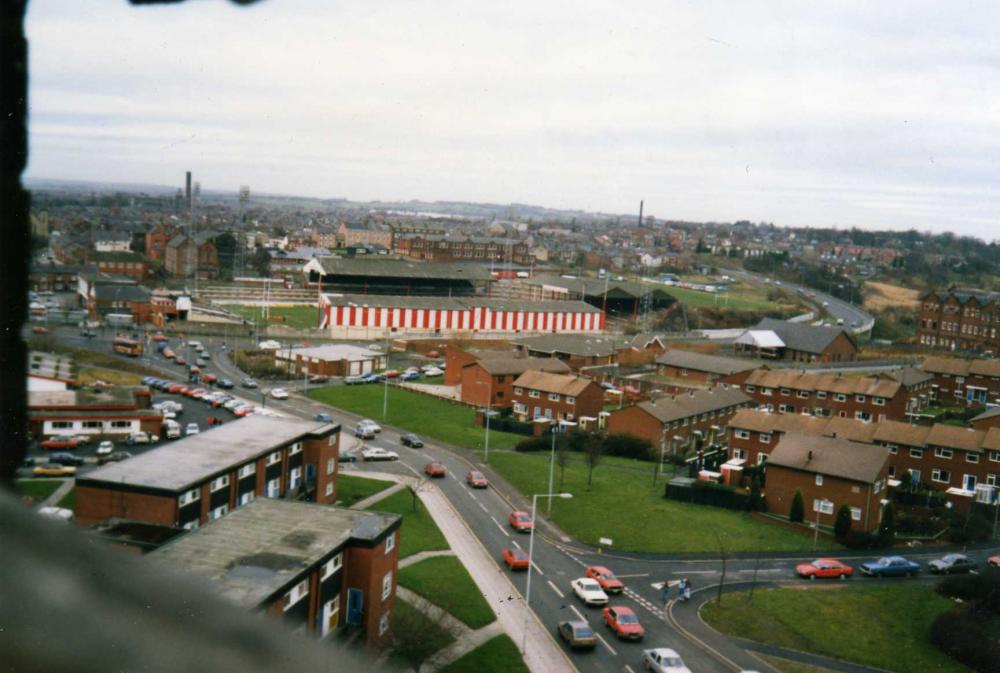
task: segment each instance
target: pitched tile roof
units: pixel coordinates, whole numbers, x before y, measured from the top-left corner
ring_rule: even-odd
[[[922,365],[923,371],[938,374],[947,374],[961,376],[967,375],[969,370],[969,361],[960,359],[940,356],[932,356],[925,359]]]
[[[479,365],[487,372],[494,375],[519,375],[531,370],[556,373],[566,373],[571,371],[569,366],[561,360],[554,358],[519,357],[507,353],[502,354],[486,354],[474,362],[466,363],[463,367]]]
[[[549,393],[556,393],[571,396],[577,396],[590,385],[596,385],[591,379],[532,370],[523,373],[512,383],[516,387],[521,387]]]
[[[888,448],[840,438],[811,436],[798,433],[788,433],[782,437],[770,454],[768,460],[769,469],[773,466],[780,466],[812,473],[866,483],[875,483],[889,458]]]
[[[844,329],[789,322],[782,320],[770,318],[764,318],[752,329],[762,331],[772,331],[778,335],[788,349],[815,354],[820,354],[841,334],[846,334],[853,344],[855,342]]]
[[[728,408],[737,405],[753,403],[753,399],[736,388],[717,387],[712,389],[677,395],[639,403],[637,406],[656,418],[662,423],[666,423],[704,413]]]
[[[940,424],[935,424],[931,429],[926,438],[926,444],[930,446],[938,446],[948,448],[954,448],[972,452],[980,452],[982,441],[985,436],[985,431],[969,429],[962,427]]]
[[[762,363],[749,360],[710,355],[679,349],[670,349],[656,358],[656,363],[669,366],[723,375],[729,375],[758,368]]]
[[[879,397],[891,398],[900,390],[902,383],[884,376],[862,377],[844,376],[840,374],[826,374],[812,373],[790,370],[771,370],[761,369],[751,372],[745,382],[747,384],[771,388],[787,388],[793,390],[813,391],[820,390],[834,393],[853,394],[862,394]]]

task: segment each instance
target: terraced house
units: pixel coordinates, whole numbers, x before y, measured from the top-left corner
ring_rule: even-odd
[[[962,359],[946,357],[928,357],[920,368],[932,378],[933,398],[938,404],[975,406],[1000,403],[1000,360],[986,359]]]
[[[923,345],[951,350],[964,350],[993,355],[1000,353],[1000,293],[970,288],[952,287],[945,291],[930,291],[920,298],[920,312],[916,330],[918,342]]]
[[[512,407],[515,415],[524,420],[541,418],[577,422],[580,418],[597,419],[603,407],[603,389],[589,378],[531,370],[523,373],[513,381]]]

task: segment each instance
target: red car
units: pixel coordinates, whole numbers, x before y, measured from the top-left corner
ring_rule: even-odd
[[[622,582],[608,569],[602,566],[589,566],[586,570],[586,577],[596,580],[603,590],[608,594],[617,593],[622,593],[624,586]]]
[[[167,392],[176,394],[182,392],[180,391],[186,387],[181,384],[175,383],[167,386]]]
[[[433,477],[445,477],[447,474],[447,467],[442,463],[435,461],[430,463],[425,466],[424,470],[427,475]]]
[[[511,570],[526,570],[529,566],[528,554],[524,550],[518,549],[513,549],[505,548],[502,553],[504,562],[508,565]]]
[[[201,376],[201,381],[204,383],[213,383],[217,381],[217,376],[213,374],[207,373]]]
[[[836,578],[845,579],[853,575],[853,568],[835,559],[827,558],[819,558],[809,563],[803,563],[796,566],[796,572],[800,577],[814,580],[818,578]]]
[[[79,441],[73,438],[51,438],[40,443],[41,447],[50,450],[56,450],[75,449],[79,447],[80,443]]]
[[[635,612],[630,608],[623,606],[616,606],[612,607],[606,607],[602,610],[605,623],[611,628],[619,639],[640,640],[644,637],[644,629],[640,624]]]
[[[31,329],[32,332],[36,334],[46,334],[48,333],[48,329],[44,327],[40,326],[33,326]]]
[[[182,356],[176,356],[175,360],[174,360],[176,364],[181,365],[186,365],[187,363],[186,359]]]
[[[532,519],[528,513],[521,511],[515,511],[509,514],[509,523],[517,532],[530,532],[533,527]]]
[[[468,485],[474,488],[488,488],[488,481],[482,473],[476,470],[470,470],[466,476],[466,481]]]
[[[164,342],[169,340],[170,339],[166,336],[161,334],[156,334],[151,337],[152,342]]]
[[[383,378],[396,378],[400,376],[400,373],[396,370],[388,370],[382,373]]]
[[[1000,555],[996,556],[992,556],[987,559],[987,565],[994,567],[1000,568]]]

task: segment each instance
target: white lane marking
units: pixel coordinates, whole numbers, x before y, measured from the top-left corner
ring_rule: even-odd
[[[515,547],[519,549],[521,549],[521,547],[519,543],[515,540],[512,539],[512,542]]]
[[[530,563],[537,573],[543,576],[544,576],[544,573],[540,567],[533,561]]]
[[[469,497],[478,502],[478,499],[471,491],[467,490],[466,491],[469,496]]]
[[[624,666],[624,670],[628,673],[635,673],[633,669],[628,665],[627,664]]]
[[[641,573],[637,574],[631,574],[617,575],[618,579],[624,578],[647,577],[651,574],[649,573]]]
[[[487,507],[481,503],[478,503],[480,507],[483,511],[488,513],[488,511],[489,511]]]
[[[609,651],[613,656],[617,656],[616,650],[609,645],[607,641],[599,634],[595,632],[594,634],[597,638]]]
[[[509,533],[507,531],[495,518],[491,516],[491,520],[495,523],[498,528],[505,536],[509,537]]]
[[[565,596],[564,595],[551,580],[547,580],[547,582],[550,587],[560,598],[564,598]]]
[[[585,616],[575,607],[577,606],[570,605],[570,608],[582,621],[587,622],[587,620]]]

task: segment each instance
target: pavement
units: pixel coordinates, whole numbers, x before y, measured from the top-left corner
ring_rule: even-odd
[[[75,486],[75,479],[70,478],[64,480],[57,489],[50,494],[45,500],[38,504],[38,508],[45,507],[53,507],[57,506],[64,496],[68,494]]]

